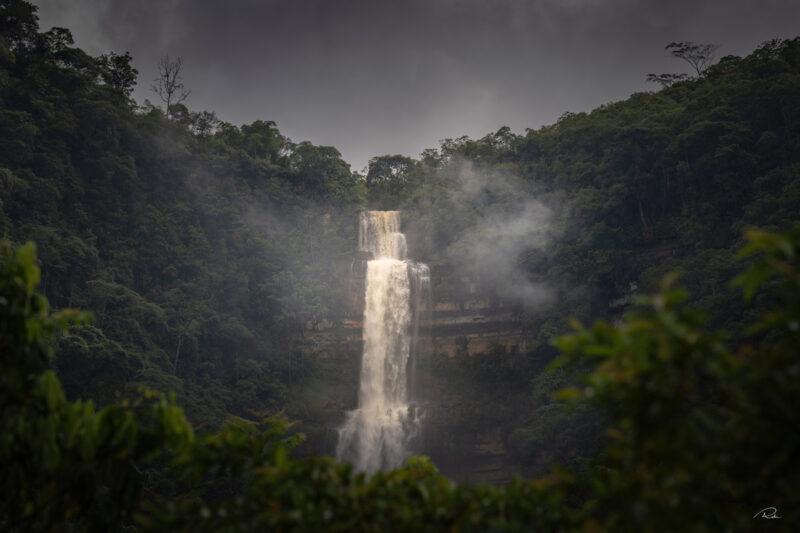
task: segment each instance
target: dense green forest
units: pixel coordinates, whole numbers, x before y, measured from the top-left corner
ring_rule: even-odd
[[[726,56],[699,76],[585,113],[565,113],[557,123],[518,136],[505,127],[480,139],[446,139],[416,159],[398,155],[374,157],[365,176],[352,171],[335,148],[288,140],[269,119],[238,127],[178,104],[166,111],[129,98],[138,76],[127,53],[92,57],[75,47],[68,29],[39,29],[34,6],[21,0],[0,3],[0,221],[3,243],[0,339],[3,361],[3,465],[1,526],[15,530],[72,528],[104,531],[135,522],[143,529],[349,529],[424,528],[586,530],[750,530],[754,512],[775,505],[787,518],[799,508],[795,403],[797,399],[798,236],[791,232],[800,204],[800,39],[768,41],[746,58]],[[478,292],[508,305],[533,341],[513,352],[499,346],[480,356],[451,358],[431,353],[426,364],[432,391],[447,408],[430,443],[433,462],[460,454],[457,444],[438,439],[443,433],[466,438],[494,427],[525,475],[540,477],[497,488],[454,485],[423,459],[371,480],[325,458],[292,459],[284,421],[247,422],[283,412],[311,434],[305,450],[332,452],[320,426],[337,424],[335,408],[319,406],[336,364],[315,358],[308,332],[345,319],[347,269],[355,252],[358,211],[367,208],[404,210],[414,256],[446,273],[433,286],[456,291],[460,277],[478,280]],[[750,248],[765,253],[740,280],[749,298],[730,282],[745,267],[735,257],[753,226],[774,233],[751,233]],[[664,277],[674,271],[693,297],[691,308]],[[598,325],[570,334],[569,317]],[[622,316],[637,298],[650,312]],[[571,467],[545,477],[554,463]]]
[[[178,393],[193,422],[217,425],[225,414],[274,409],[286,404],[286,387],[307,372],[297,347],[306,324],[321,320],[337,306],[341,293],[326,260],[352,248],[352,223],[365,194],[363,184],[333,148],[291,143],[268,120],[237,127],[214,120],[206,113],[189,113],[169,121],[158,108],[137,106],[128,98],[135,76],[128,57],[111,54],[95,59],[73,47],[69,32],[60,28],[39,34],[33,12],[26,3],[12,2],[3,17],[1,146],[2,158],[2,234],[13,242],[36,241],[42,266],[42,290],[55,307],[77,307],[94,311],[96,320],[60,340],[58,368],[69,396],[89,396],[102,403],[122,398],[141,384]]]

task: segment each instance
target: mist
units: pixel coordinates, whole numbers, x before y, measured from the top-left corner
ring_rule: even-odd
[[[499,297],[521,302],[529,309],[549,303],[553,296],[553,290],[548,284],[531,280],[522,267],[519,259],[522,254],[543,253],[560,232],[554,224],[554,209],[532,196],[531,185],[510,173],[482,168],[469,160],[455,159],[449,163],[454,172],[450,187],[450,199],[457,209],[470,211],[478,214],[472,224],[460,233],[446,251],[449,261],[463,270],[477,275],[482,285],[492,288]]]

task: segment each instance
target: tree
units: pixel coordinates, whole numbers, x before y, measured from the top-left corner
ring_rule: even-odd
[[[5,45],[14,53],[30,47],[36,38],[39,27],[37,14],[38,8],[29,2],[18,0],[4,0],[0,5],[0,46]]]
[[[289,168],[292,172],[294,181],[301,190],[314,194],[319,194],[324,192],[333,193],[337,185],[353,182],[353,176],[347,163],[342,159],[339,151],[333,147],[327,146],[316,146],[307,141],[304,141],[295,146],[293,151],[289,156]]]
[[[200,137],[206,137],[215,133],[221,128],[222,122],[217,118],[215,112],[203,111],[190,114],[190,118],[189,129],[196,135]]]
[[[696,73],[697,77],[701,77],[714,61],[716,51],[720,46],[716,44],[699,44],[689,41],[683,42],[672,42],[665,47],[674,57],[679,58],[689,63]]]
[[[385,155],[370,159],[365,183],[368,190],[368,196],[370,204],[376,207],[389,208],[396,204],[399,195],[408,182],[408,174],[416,167],[416,160],[402,155]]]
[[[166,105],[166,117],[171,119],[174,105],[181,104],[188,96],[192,92],[184,87],[182,75],[182,58],[178,57],[173,62],[168,55],[161,58],[158,65],[158,77],[154,79],[152,89]]]
[[[130,97],[139,71],[131,66],[132,57],[128,51],[123,56],[110,51],[110,53],[101,55],[96,61],[102,81],[106,84],[120,89],[126,97]]]
[[[258,120],[249,125],[242,125],[241,130],[241,134],[239,146],[247,152],[252,158],[266,160],[270,162],[276,161],[279,156],[288,152],[292,145],[287,138],[280,134],[275,122],[270,120],[266,121]]]
[[[689,76],[684,73],[676,73],[654,74],[651,73],[647,75],[646,80],[649,82],[659,83],[663,87],[667,87],[671,86],[676,83],[681,81],[685,81]]]
[[[401,155],[384,155],[386,156],[374,157],[369,161],[368,172],[366,178],[366,183],[368,187],[374,184],[388,182],[404,182],[404,176],[410,169],[414,167],[415,162],[412,158]]]
[[[669,51],[671,55],[687,62],[694,70],[696,74],[693,76],[684,73],[648,74],[646,78],[647,81],[661,84],[664,87],[668,87],[678,82],[703,76],[706,71],[711,65],[715,57],[715,53],[719,46],[715,44],[699,44],[689,41],[683,42],[671,42],[664,48]]]

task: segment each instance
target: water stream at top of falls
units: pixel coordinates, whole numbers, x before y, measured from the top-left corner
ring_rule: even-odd
[[[399,467],[409,455],[408,443],[419,431],[420,413],[409,401],[410,380],[413,376],[413,361],[421,309],[430,305],[430,277],[427,265],[408,260],[405,235],[400,232],[400,213],[396,211],[369,211],[360,213],[359,228],[359,249],[363,252],[371,252],[373,259],[368,261],[366,271],[363,330],[363,349],[360,380],[358,408],[348,412],[339,433],[336,457],[341,461],[351,461],[358,471],[372,472]]]

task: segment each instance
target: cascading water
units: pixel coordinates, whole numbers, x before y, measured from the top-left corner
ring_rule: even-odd
[[[420,418],[418,410],[409,402],[414,354],[421,310],[429,308],[430,292],[429,270],[427,265],[406,260],[407,249],[405,235],[400,232],[399,211],[370,211],[361,213],[359,228],[359,247],[362,252],[372,252],[373,259],[367,263],[363,336],[364,343],[361,370],[358,408],[348,413],[339,433],[336,457],[341,461],[351,461],[359,471],[370,472],[398,467],[408,456],[408,442],[419,432]]]

